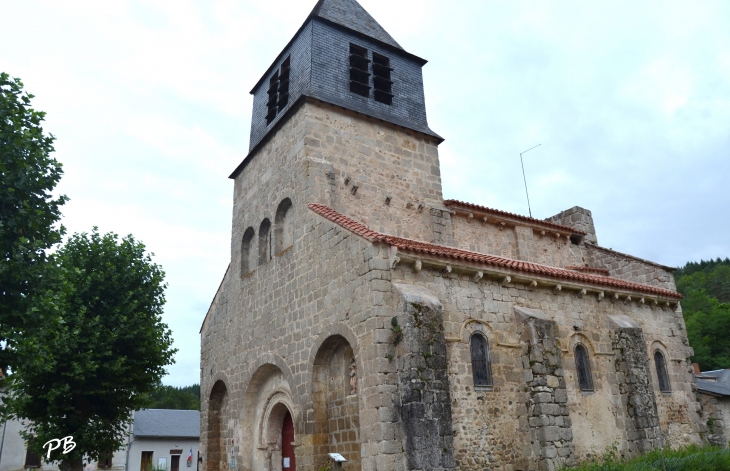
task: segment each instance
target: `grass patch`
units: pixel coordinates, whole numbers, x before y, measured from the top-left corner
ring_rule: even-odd
[[[691,446],[677,450],[666,449],[662,450],[656,450],[628,461],[621,461],[617,459],[615,453],[608,452],[601,457],[597,458],[571,470],[578,471],[721,471],[730,470],[730,449],[725,449],[713,447],[703,447]]]

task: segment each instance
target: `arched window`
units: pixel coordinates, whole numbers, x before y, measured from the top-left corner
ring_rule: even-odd
[[[473,334],[470,341],[472,370],[473,374],[474,386],[489,387],[493,385],[492,380],[489,349],[487,340],[482,334]]]
[[[671,392],[671,388],[668,376],[666,365],[665,357],[660,350],[656,350],[654,355],[654,359],[658,378],[659,385],[661,392]]]
[[[593,385],[589,360],[588,353],[583,345],[578,344],[575,349],[575,358],[580,390],[583,391],[593,391]]]
[[[241,276],[248,274],[252,270],[254,265],[251,262],[251,248],[255,233],[253,227],[248,227],[245,232],[242,240],[241,255]]]
[[[263,220],[260,226],[258,239],[259,239],[258,251],[259,253],[259,266],[264,264],[268,262],[271,258],[271,224],[268,218]]]
[[[278,206],[275,218],[274,240],[275,244],[275,254],[279,254],[286,249],[293,245],[293,230],[291,216],[288,212],[292,206],[292,202],[289,198],[285,198]]]

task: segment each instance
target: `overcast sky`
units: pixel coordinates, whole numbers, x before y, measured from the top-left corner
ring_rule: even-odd
[[[444,196],[527,215],[519,152],[541,145],[523,156],[534,217],[544,218],[576,205],[592,210],[599,244],[674,267],[693,260],[730,256],[730,2],[637,2],[361,0],[362,4],[405,49],[430,61],[423,69],[429,126],[447,139],[440,147]],[[89,231],[95,224],[102,232],[132,233],[147,246],[167,273],[168,291],[164,319],[172,329],[178,354],[164,383],[179,386],[199,382],[199,327],[230,259],[232,182],[226,178],[247,154],[252,99],[248,92],[308,15],[316,0],[250,1],[20,1],[0,0],[0,70],[22,79],[27,90],[36,95],[34,106],[48,113],[44,129],[56,136],[56,157],[65,166],[60,191],[71,198],[62,211],[68,232]]]

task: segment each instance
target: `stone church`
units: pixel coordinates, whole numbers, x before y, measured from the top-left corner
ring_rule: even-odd
[[[422,68],[427,61],[403,49],[355,0],[321,0],[251,91],[254,97],[249,153],[229,177],[234,180],[231,262],[201,326],[201,465],[205,471],[323,470],[337,452],[347,461],[334,463],[333,469],[373,471],[414,470],[553,470],[572,465],[614,446],[626,456],[661,447],[701,443],[711,436],[724,443],[720,422],[708,421],[698,401],[687,336],[671,268],[599,246],[590,211],[575,206],[544,221],[442,196],[438,148],[443,139],[427,123]]]

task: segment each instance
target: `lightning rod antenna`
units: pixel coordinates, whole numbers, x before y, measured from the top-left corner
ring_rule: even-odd
[[[522,157],[523,154],[540,146],[542,144],[539,144],[527,150],[520,153],[520,156],[523,174],[523,178],[525,186],[526,193],[528,205],[528,209],[530,216],[531,217],[532,217],[530,204],[529,198],[529,194],[527,188],[526,178],[525,176],[524,165]]]

